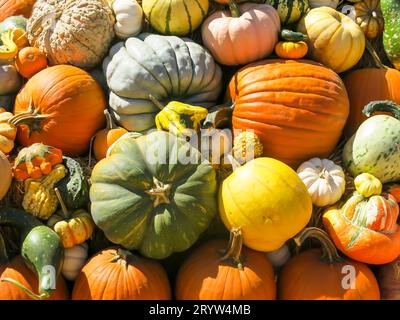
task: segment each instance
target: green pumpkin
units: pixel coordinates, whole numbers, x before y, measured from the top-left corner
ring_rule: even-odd
[[[75,210],[86,207],[89,201],[89,187],[88,182],[79,163],[75,160],[71,158],[67,157],[63,157],[63,163],[68,171],[66,177],[59,181],[56,185],[58,189],[67,208],[71,210]]]
[[[284,26],[290,25],[299,21],[302,16],[307,12],[310,6],[308,0],[266,0],[265,3],[273,6],[278,12],[281,21],[281,25]]]
[[[383,183],[400,180],[400,107],[393,102],[389,101],[378,101],[371,102],[364,108],[363,113],[368,116],[377,111],[387,112],[391,112],[396,116],[382,115],[378,115],[371,117],[362,123],[356,132],[346,144],[343,151],[343,164],[345,169],[354,177],[362,173],[369,173],[373,175]]]
[[[400,43],[399,39],[400,29],[400,2],[397,0],[381,0],[380,4],[385,24],[383,35],[383,42],[385,51],[389,59],[392,63],[396,69],[400,70]]]
[[[149,95],[153,96],[165,106],[172,100],[208,108],[214,105],[219,96],[222,86],[222,74],[221,70],[207,50],[189,39],[172,36],[165,36],[145,33],[136,37],[132,37],[123,42],[119,42],[110,49],[109,55],[103,62],[103,70],[105,74],[110,92],[109,102],[110,106],[110,112],[119,125],[130,131],[143,132],[155,127],[154,117],[161,110],[149,100]]]
[[[207,229],[211,221],[217,212],[217,190],[216,175],[214,170],[207,160],[203,159],[199,151],[185,141],[167,132],[161,131],[154,131],[149,134],[134,138],[125,138],[118,141],[114,144],[107,158],[102,160],[94,167],[91,178],[92,184],[90,190],[91,212],[96,225],[103,230],[107,238],[114,243],[119,244],[130,250],[137,249],[146,257],[161,259],[165,258],[176,252],[181,252],[193,245],[201,233]],[[177,161],[188,154],[192,155],[192,161]]]
[[[27,19],[25,17],[21,16],[12,16],[7,18],[2,22],[0,24],[0,34],[10,29],[21,29],[26,30]]]

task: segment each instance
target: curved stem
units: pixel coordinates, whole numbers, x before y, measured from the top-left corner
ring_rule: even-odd
[[[41,295],[36,294],[26,287],[19,282],[13,279],[9,278],[2,278],[1,281],[4,282],[12,283],[13,284],[22,290],[30,297],[35,300],[37,300],[46,299],[50,297],[50,294],[46,292],[46,293],[39,294]]]
[[[126,267],[128,264],[128,259],[129,259],[134,255],[129,251],[127,250],[122,248],[118,248],[117,250],[117,254],[111,259],[111,262],[120,262]]]
[[[365,116],[370,117],[373,113],[378,112],[387,112],[392,113],[394,117],[400,120],[400,106],[394,102],[389,100],[382,100],[380,101],[372,101],[367,104],[362,111]]]
[[[241,229],[239,228],[233,228],[230,233],[230,238],[227,249],[226,250],[223,255],[220,259],[221,261],[228,260],[232,259],[237,265],[238,268],[242,270],[243,266],[240,258],[243,242]]]
[[[371,44],[369,40],[366,39],[365,44],[366,44],[366,48],[368,52],[372,57],[376,68],[382,69],[389,68],[383,64],[380,59],[376,51]]]
[[[112,130],[112,129],[116,129],[117,127],[117,126],[114,122],[111,116],[111,115],[107,109],[105,109],[104,112],[105,118],[106,116],[107,129]]]
[[[58,189],[59,188],[54,188],[55,193],[59,202],[61,206],[62,212],[65,219],[69,219],[70,218],[70,214],[66,206]]]
[[[330,263],[332,263],[343,260],[339,255],[337,250],[335,246],[331,240],[326,232],[318,228],[314,227],[309,227],[300,232],[294,239],[295,243],[299,247],[303,244],[306,239],[311,238],[315,238],[321,243],[322,247],[323,254],[321,258],[322,260],[326,260]]]
[[[231,16],[236,18],[239,17],[240,17],[240,9],[237,3],[233,0],[229,0],[229,9],[231,13]]]
[[[154,95],[149,94],[149,98],[152,102],[155,105],[161,110],[163,110],[165,106],[164,105],[160,103],[160,101],[153,96]]]

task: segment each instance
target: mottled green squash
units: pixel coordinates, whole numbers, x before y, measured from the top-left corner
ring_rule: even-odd
[[[400,69],[400,0],[381,0],[380,4],[385,24],[383,36],[383,40],[384,48],[386,52],[389,59],[392,63],[396,69]]]
[[[203,159],[199,151],[183,140],[163,131],[153,131],[152,133],[135,138],[123,138],[114,144],[107,158],[102,160],[94,167],[91,178],[92,184],[90,190],[91,212],[96,225],[103,230],[107,238],[114,243],[119,244],[128,249],[137,249],[146,257],[161,259],[166,258],[174,252],[180,252],[189,248],[207,228],[217,212],[217,191],[216,174],[209,162]],[[194,161],[188,162],[178,160],[184,158],[188,151]]]
[[[265,3],[272,5],[278,12],[281,22],[281,26],[286,26],[295,23],[307,12],[309,8],[309,4],[308,0],[266,0]]]

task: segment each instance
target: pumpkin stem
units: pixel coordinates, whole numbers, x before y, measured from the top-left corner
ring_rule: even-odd
[[[165,184],[157,179],[158,178],[154,177],[153,178],[154,187],[144,192],[149,195],[154,200],[153,205],[154,208],[161,204],[170,204],[170,199],[169,199],[172,186],[170,185],[172,184]]]
[[[0,232],[0,264],[6,265],[9,261],[9,258],[6,247],[3,235]]]
[[[127,262],[130,257],[134,255],[129,251],[125,249],[121,248],[118,248],[115,257],[110,261],[113,262],[120,262],[125,267],[127,266]]]
[[[165,106],[164,105],[160,103],[160,101],[153,96],[154,95],[149,94],[149,98],[152,102],[155,105],[161,110],[163,110]]]
[[[326,232],[318,228],[314,227],[310,227],[302,230],[294,239],[295,242],[298,247],[301,247],[305,240],[309,238],[315,238],[321,243],[322,247],[322,253],[321,260],[326,261],[331,264],[340,261],[344,260],[339,256],[338,251]]]
[[[37,112],[34,107],[32,102],[32,98],[30,98],[29,106],[28,107],[28,111],[26,112],[21,113],[12,117],[8,120],[8,123],[14,125],[14,126],[23,125],[23,124],[27,125],[34,131],[40,131],[42,127],[41,125],[41,121],[46,119],[50,116],[48,115],[42,115]]]
[[[40,295],[36,294],[19,282],[11,278],[2,278],[1,281],[4,282],[12,283],[13,284],[22,290],[31,298],[35,300],[37,300],[46,299],[50,297],[50,294],[47,292],[45,292],[41,294]]]
[[[399,120],[400,120],[400,106],[395,103],[395,102],[388,100],[382,100],[380,101],[372,101],[367,104],[364,108],[363,110],[363,114],[368,117],[370,117],[373,113],[378,112],[387,112],[392,113],[395,118]]]
[[[243,266],[240,258],[243,242],[241,229],[238,226],[237,228],[233,228],[230,232],[230,237],[229,241],[228,246],[222,257],[220,259],[221,261],[228,260],[233,260],[239,269],[243,270]]]
[[[206,117],[204,120],[203,124],[203,128],[225,128],[230,126],[232,121],[232,115],[234,107],[234,103],[231,101],[226,102],[226,103],[210,108]]]
[[[59,188],[54,188],[55,193],[59,202],[61,206],[62,212],[65,219],[69,219],[70,218],[70,214],[62,198],[61,194],[58,189]]]
[[[240,9],[237,3],[233,0],[229,0],[229,4],[228,2],[230,13],[231,11],[231,16],[236,18],[239,17],[240,17]]]
[[[366,49],[373,59],[376,68],[382,69],[389,68],[383,64],[379,56],[376,51],[372,45],[369,40],[366,39],[365,44],[366,42]]]
[[[112,129],[116,129],[117,127],[117,126],[114,122],[111,115],[108,110],[109,109],[105,109],[104,112],[105,118],[106,116],[107,129],[112,130]]]

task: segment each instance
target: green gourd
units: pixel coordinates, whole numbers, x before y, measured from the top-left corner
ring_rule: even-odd
[[[273,6],[277,10],[280,17],[282,27],[283,26],[290,25],[297,22],[308,10],[310,8],[308,0],[266,0],[265,3]]]
[[[383,40],[384,48],[386,52],[389,59],[392,63],[396,69],[400,69],[400,1],[396,0],[381,0],[380,4],[385,23],[384,31],[383,36]]]

